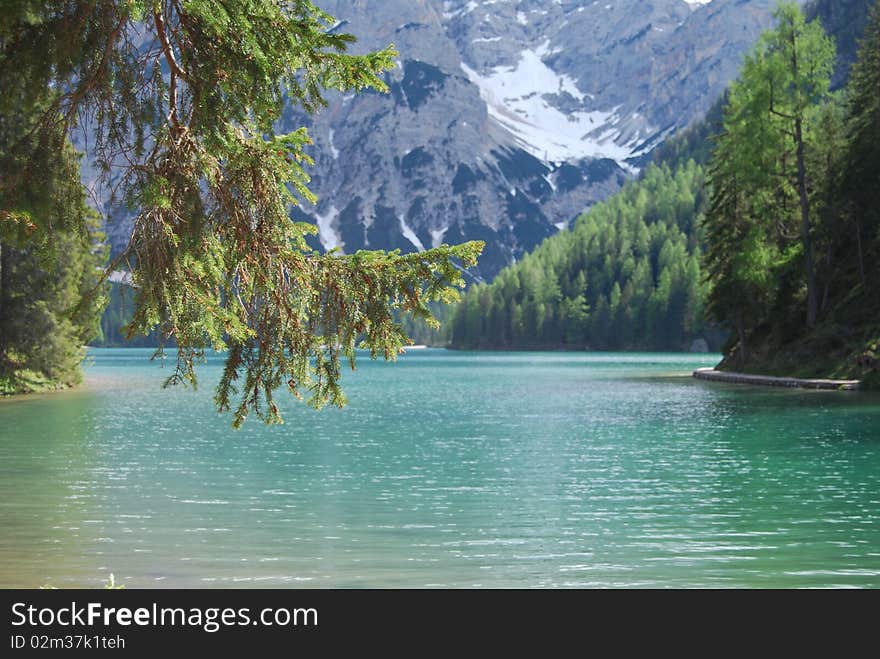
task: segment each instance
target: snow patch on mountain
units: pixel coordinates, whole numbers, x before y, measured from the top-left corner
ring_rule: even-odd
[[[340,154],[339,150],[335,147],[334,142],[334,131],[331,127],[328,132],[328,143],[332,156],[334,160],[338,159]]]
[[[443,238],[450,227],[446,226],[439,229],[430,229],[429,231],[431,238],[432,248],[438,248],[443,242]]]
[[[479,7],[479,3],[472,1],[468,2],[463,8],[453,9],[455,3],[446,1],[444,5],[443,17],[447,19],[453,18],[461,15],[470,13]]]
[[[331,205],[325,214],[314,213],[317,223],[320,243],[326,251],[342,247],[342,241],[340,235],[333,225],[338,215],[339,211],[335,206]]]
[[[399,216],[400,227],[402,235],[419,251],[425,251],[425,248],[423,244],[411,227],[407,224],[403,216]]]
[[[620,120],[616,108],[606,111],[562,111],[553,105],[552,100],[556,95],[567,95],[581,104],[585,97],[572,77],[554,71],[544,63],[542,57],[555,53],[548,40],[536,48],[522,51],[516,66],[496,66],[486,74],[480,74],[462,61],[461,67],[469,80],[479,88],[481,96],[486,103],[490,117],[512,134],[517,145],[545,162],[556,162],[586,158],[611,158],[621,163],[634,154],[633,150],[640,140],[638,135],[622,145],[614,141],[621,135],[614,127]]]

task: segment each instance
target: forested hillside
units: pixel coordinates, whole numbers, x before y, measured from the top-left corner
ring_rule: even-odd
[[[831,79],[831,89],[838,89],[845,85],[848,79],[851,65],[856,61],[859,44],[866,26],[873,0],[816,0],[805,5],[804,12],[808,21],[818,19],[829,35],[834,38],[836,49],[836,63]]]
[[[128,336],[127,329],[132,320],[136,306],[136,290],[124,283],[117,282],[110,284],[107,305],[100,320],[100,332],[89,344],[96,347],[157,347],[162,343],[162,338],[156,330],[145,335]]]
[[[452,326],[452,344],[464,348],[615,348],[682,349],[693,339],[704,335],[703,306],[705,291],[701,281],[698,218],[704,206],[703,169],[692,161],[672,173],[667,166],[650,165],[640,181],[628,184],[619,194],[580,217],[572,229],[547,240],[515,266],[504,270],[491,285],[473,286],[458,307]]]

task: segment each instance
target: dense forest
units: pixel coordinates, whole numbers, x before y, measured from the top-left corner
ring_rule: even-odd
[[[16,247],[9,243],[0,244],[0,394],[47,390],[79,384],[82,376],[80,365],[85,356],[85,344],[98,334],[98,322],[103,302],[103,292],[98,283],[98,270],[106,257],[94,225],[90,224],[90,234],[83,235],[72,231],[59,232],[52,245],[40,248]],[[63,258],[54,258],[56,253],[64,254]]]
[[[452,343],[459,348],[534,348],[551,347],[613,349],[617,348],[680,349],[704,334],[704,285],[700,277],[699,218],[705,204],[702,168],[692,161],[672,173],[667,166],[650,165],[641,180],[629,184],[618,194],[577,219],[574,227],[547,240],[513,267],[503,270],[492,284],[473,286],[458,308],[452,323]]]

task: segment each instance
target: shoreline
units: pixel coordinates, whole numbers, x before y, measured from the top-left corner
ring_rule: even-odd
[[[860,389],[861,382],[857,380],[813,379],[746,374],[733,372],[719,371],[712,367],[695,369],[692,374],[694,378],[706,381],[779,387],[839,391],[854,391]]]

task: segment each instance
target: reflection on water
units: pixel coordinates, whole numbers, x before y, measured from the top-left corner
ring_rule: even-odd
[[[363,361],[357,373],[347,378],[350,407],[316,412],[290,401],[284,427],[266,427],[253,420],[236,433],[211,405],[211,385],[219,375],[219,360],[206,365],[198,392],[160,389],[164,374],[143,350],[94,350],[86,390],[0,402],[0,582],[1,586],[96,585],[111,571],[131,587],[267,586],[354,587],[488,586],[880,586],[880,399],[869,394],[756,389],[692,381],[686,374],[714,358],[688,355],[455,353],[427,350],[406,354],[396,366]]]

